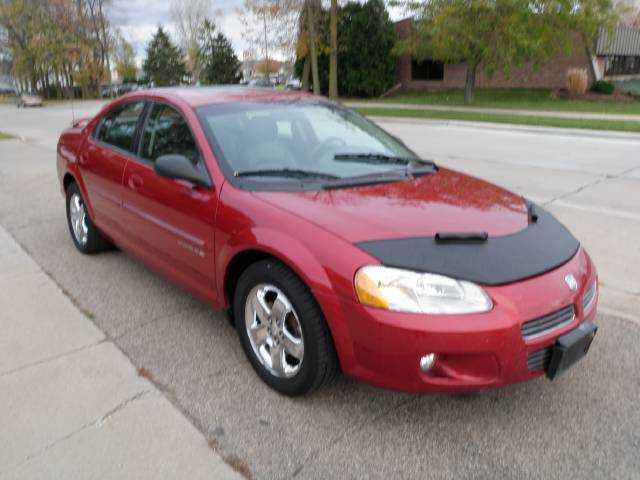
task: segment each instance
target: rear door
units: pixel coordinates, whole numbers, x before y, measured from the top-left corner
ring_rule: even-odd
[[[82,176],[94,214],[94,222],[108,234],[116,235],[123,228],[121,207],[123,191],[122,181],[127,161],[134,153],[137,127],[141,121],[145,105],[145,101],[133,101],[116,107],[104,115],[83,149],[79,159],[79,166]]]
[[[137,157],[127,163],[124,174],[123,210],[127,221],[127,231],[137,245],[147,253],[153,255],[153,262],[176,280],[197,293],[210,298],[215,293],[213,246],[215,213],[217,204],[215,186],[210,189],[179,180],[170,179],[157,175],[154,170],[154,162],[160,156],[170,154],[184,155],[194,163],[205,169],[204,161],[190,127],[179,110],[165,103],[152,103],[149,108],[141,131]]]

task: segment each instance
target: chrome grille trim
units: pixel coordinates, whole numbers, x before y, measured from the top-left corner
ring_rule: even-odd
[[[549,363],[551,357],[552,351],[552,347],[548,347],[543,349],[533,352],[528,355],[527,362],[527,366],[530,371],[545,370]]]
[[[546,315],[523,323],[521,327],[521,331],[523,338],[527,341],[546,334],[554,330],[564,327],[574,321],[575,317],[575,310],[573,305],[568,305],[568,306]]]

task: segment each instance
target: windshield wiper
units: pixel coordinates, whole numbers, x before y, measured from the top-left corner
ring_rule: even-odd
[[[239,171],[234,172],[234,177],[266,176],[264,177],[280,177],[302,179],[336,180],[340,178],[338,176],[321,172],[298,169],[283,168],[281,169],[262,169]]]
[[[403,170],[390,170],[392,171],[383,172],[376,174],[365,175],[340,178],[326,183],[322,185],[322,189],[327,190],[353,187],[356,186],[365,186],[391,182],[405,180],[407,177],[407,173]]]
[[[406,165],[411,161],[409,158],[394,156],[378,153],[342,153],[334,155],[334,160],[344,162],[364,163],[375,164],[389,164]]]
[[[405,165],[416,164],[423,166],[435,167],[435,163],[433,161],[410,157],[393,156],[380,153],[343,153],[334,155],[334,160],[342,162],[350,162],[359,163],[378,164],[385,165],[389,164],[400,165]]]

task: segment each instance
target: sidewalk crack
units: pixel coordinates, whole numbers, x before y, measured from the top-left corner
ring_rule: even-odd
[[[7,473],[18,469],[35,458],[45,453],[59,444],[71,438],[89,428],[95,427],[100,428],[107,420],[115,415],[130,404],[138,400],[149,393],[153,392],[153,390],[143,390],[119,403],[113,408],[97,419],[84,424],[75,430],[62,437],[57,439],[40,449],[36,452],[29,455],[20,462],[12,467],[10,469],[0,473]]]
[[[28,369],[32,367],[40,365],[60,359],[80,352],[97,346],[103,343],[109,341],[105,338],[103,338],[96,342],[79,347],[59,354],[44,358],[35,362],[29,363],[5,372],[0,373],[0,378]]]
[[[609,180],[616,179],[620,178],[632,172],[640,167],[635,166],[615,174],[607,174],[601,175],[595,180],[591,182],[584,184],[573,190],[569,192],[564,193],[545,202],[543,202],[543,205],[547,206],[552,204],[557,201],[565,199],[569,197],[577,194],[588,188],[592,187]]]

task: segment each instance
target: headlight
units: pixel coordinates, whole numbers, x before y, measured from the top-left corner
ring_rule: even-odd
[[[420,273],[399,269],[380,266],[366,266],[357,271],[355,278],[355,288],[359,301],[366,305],[395,311],[432,314],[463,314],[487,312],[492,309],[492,301],[480,286],[466,281],[460,281],[441,275],[426,273]]]

